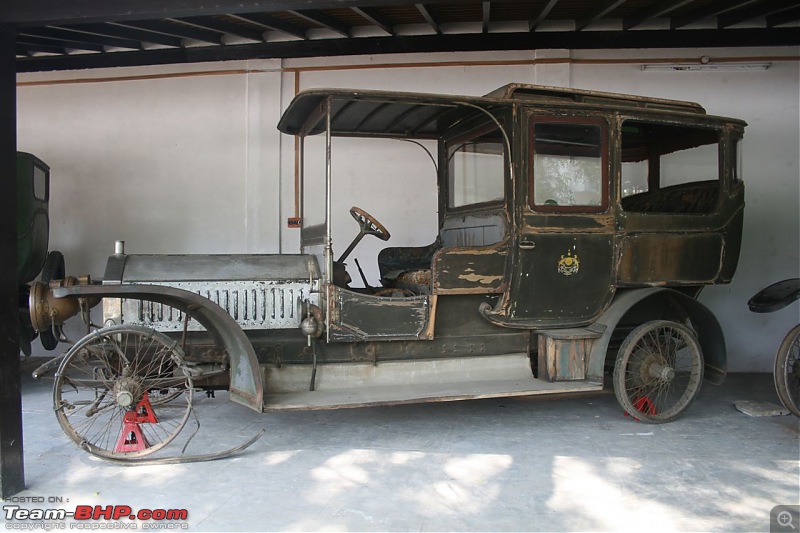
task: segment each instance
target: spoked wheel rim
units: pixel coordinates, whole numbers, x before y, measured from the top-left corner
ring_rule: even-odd
[[[59,423],[67,435],[82,448],[95,455],[106,458],[135,459],[155,452],[172,442],[185,425],[192,410],[192,380],[185,367],[182,350],[168,337],[145,327],[124,325],[104,328],[86,336],[69,350],[57,371],[54,389],[54,408]],[[169,390],[170,401],[152,402],[152,391]]]
[[[641,325],[631,332],[620,347],[614,370],[614,390],[620,405],[631,415],[640,420],[652,423],[661,423],[673,420],[686,409],[699,392],[703,376],[703,358],[699,344],[693,332],[684,325],[669,321],[653,321]]]
[[[796,416],[800,417],[800,324],[791,330],[784,339],[778,351],[775,363],[774,378],[777,392],[782,404]]]

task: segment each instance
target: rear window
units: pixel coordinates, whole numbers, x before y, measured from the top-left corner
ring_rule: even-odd
[[[708,213],[714,210],[719,200],[720,166],[719,143],[720,135],[717,130],[692,126],[654,123],[627,119],[622,126],[622,206],[624,210],[634,212],[669,213]]]
[[[34,197],[41,201],[47,201],[48,197],[47,184],[47,172],[42,168],[37,165],[33,165],[33,181]]]

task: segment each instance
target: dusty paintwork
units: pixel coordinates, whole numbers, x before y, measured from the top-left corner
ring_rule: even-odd
[[[385,298],[343,290],[338,287],[333,287],[333,300],[328,302],[332,308],[331,313],[332,317],[330,335],[332,341],[353,341],[372,337],[387,340],[406,340],[419,338],[427,325],[430,307],[430,297],[426,296],[403,298]]]
[[[433,289],[435,293],[441,294],[492,293],[501,291],[505,277],[504,271],[508,254],[508,248],[504,243],[490,248],[444,248],[435,254],[432,261],[433,281]]]
[[[503,275],[493,276],[486,276],[473,273],[475,272],[470,268],[466,268],[465,271],[467,273],[457,276],[461,279],[470,282],[476,282],[482,285],[491,285],[503,279]]]

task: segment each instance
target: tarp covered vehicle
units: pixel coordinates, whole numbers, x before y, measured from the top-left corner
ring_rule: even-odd
[[[109,258],[103,284],[55,289],[60,298],[103,297],[106,326],[78,342],[59,363],[55,388],[55,412],[70,437],[97,455],[131,457],[149,454],[173,438],[188,416],[192,395],[180,392],[195,387],[229,388],[231,398],[256,410],[311,409],[601,390],[607,370],[622,408],[643,422],[671,421],[687,408],[705,379],[720,384],[726,373],[726,349],[722,331],[712,312],[696,299],[704,285],[730,282],[736,268],[742,232],[744,189],[739,168],[744,122],[709,115],[697,104],[632,96],[511,84],[482,97],[343,90],[310,90],[297,95],[277,126],[284,133],[297,136],[302,218],[299,255],[160,256],[115,254]],[[375,138],[409,140],[429,151],[431,175],[438,183],[438,222],[433,241],[413,247],[386,247],[376,256],[380,280],[369,281],[358,266],[364,287],[352,287],[356,273],[346,260],[365,235],[388,241],[391,233],[373,216],[357,206],[349,210],[359,229],[352,243],[333,241],[337,182],[345,173],[333,164],[334,138],[359,137],[358,151],[368,151]],[[154,392],[188,406],[174,421],[148,421]],[[386,182],[380,186],[402,206],[403,186]],[[380,184],[381,168],[355,178]]]

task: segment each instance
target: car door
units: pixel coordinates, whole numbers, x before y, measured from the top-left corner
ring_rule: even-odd
[[[518,230],[514,251],[516,255],[509,290],[509,317],[514,322],[534,328],[579,326],[588,324],[604,310],[613,296],[614,244],[614,221],[609,150],[609,121],[602,115],[555,116],[530,112],[522,137],[527,146],[525,181],[518,187]]]

